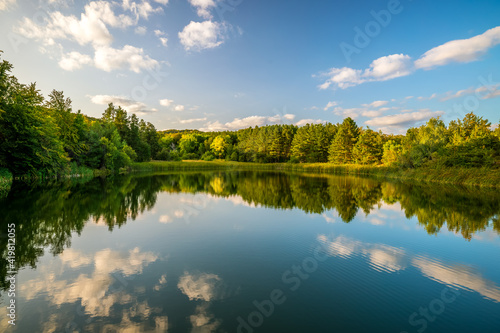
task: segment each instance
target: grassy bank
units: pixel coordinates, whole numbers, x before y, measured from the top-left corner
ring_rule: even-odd
[[[206,161],[193,161],[173,162],[151,161],[153,162],[135,163],[130,167],[133,172],[181,171],[196,170],[269,170],[337,174],[345,174],[369,176],[385,179],[398,179],[404,181],[410,181],[432,183],[441,183],[474,186],[500,187],[500,169],[480,168],[445,168],[433,169],[429,168],[411,169],[404,169],[395,167],[379,166],[341,165],[334,165],[327,163],[297,164],[284,163],[266,164],[217,161],[208,162]]]

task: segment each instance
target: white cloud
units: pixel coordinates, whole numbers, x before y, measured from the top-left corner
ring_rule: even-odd
[[[365,124],[379,129],[386,130],[397,130],[403,127],[407,127],[412,126],[420,122],[426,121],[431,118],[441,116],[445,113],[443,111],[439,111],[421,110],[422,111],[407,113],[403,113],[374,118],[369,120],[365,121]]]
[[[83,65],[90,64],[92,63],[92,59],[90,56],[76,52],[71,52],[62,56],[61,60],[59,62],[59,66],[63,69],[67,71],[73,71],[73,70],[82,68]]]
[[[135,28],[134,32],[139,35],[145,35],[147,31],[147,28],[144,26],[139,26]]]
[[[124,28],[138,24],[136,19],[124,14],[114,14],[115,3],[103,1],[92,1],[86,5],[79,18],[73,15],[67,16],[58,11],[48,14],[45,20],[45,25],[39,25],[27,17],[23,19],[14,30],[16,32],[27,38],[39,40],[46,47],[60,48],[61,56],[59,64],[64,70],[72,70],[80,68],[85,64],[92,63],[88,57],[76,52],[62,54],[62,48],[55,40],[68,40],[73,41],[83,46],[89,44],[93,47],[95,52],[93,64],[96,68],[106,71],[117,69],[126,68],[138,73],[143,69],[152,69],[158,65],[157,61],[144,54],[143,49],[127,45],[120,49],[111,48],[113,37],[107,27]],[[125,1],[133,11],[139,11],[145,2],[139,5]],[[136,27],[135,32],[143,35],[146,31],[146,27]],[[166,39],[161,42],[165,45]]]
[[[500,96],[500,92],[498,88],[500,84],[485,86],[479,86],[478,88],[470,87],[466,89],[460,90],[454,93],[449,91],[445,96],[440,99],[442,101],[446,101],[452,99],[458,98],[469,95],[476,94],[477,98],[486,99],[494,98]],[[486,92],[486,95],[482,94]]]
[[[92,103],[99,105],[107,105],[112,102],[116,106],[120,106],[128,112],[133,113],[137,115],[142,115],[157,111],[154,109],[148,109],[146,104],[132,100],[126,97],[121,96],[101,95],[97,95],[93,96],[89,96]]]
[[[281,123],[284,120],[288,121],[292,121],[295,119],[295,115],[291,114],[286,114],[282,116],[278,114],[274,116],[251,116],[244,118],[236,118],[232,121],[224,124],[218,121],[209,122],[205,124],[203,128],[200,128],[201,131],[205,131],[209,132],[214,131],[218,131],[235,130],[258,126],[263,126],[269,124]]]
[[[179,122],[182,124],[188,124],[196,122],[206,121],[208,119],[205,117],[203,118],[198,118],[192,119],[180,120]]]
[[[346,89],[346,88],[358,85],[365,82],[378,81],[383,81],[403,76],[409,75],[412,71],[411,64],[411,59],[408,55],[400,54],[395,54],[379,58],[373,61],[368,68],[363,71],[346,67],[340,68],[333,68],[321,76],[326,76],[329,78],[318,87],[323,90],[327,89],[333,85],[334,88]]]
[[[330,108],[334,107],[338,105],[338,103],[334,101],[330,101],[332,102],[328,102],[326,106],[324,107],[324,111],[326,111]]]
[[[167,47],[168,45],[168,39],[165,37],[160,37],[159,39],[161,43],[164,47]]]
[[[160,7],[156,8],[153,8],[149,2],[143,0],[142,2],[138,3],[134,1],[127,0],[123,0],[123,2],[122,6],[124,10],[126,10],[130,11],[136,15],[137,17],[141,17],[147,20],[148,19],[150,14],[162,12],[164,10]],[[159,1],[155,1],[163,4],[161,0]]]
[[[117,49],[107,46],[100,46],[96,48],[94,59],[95,67],[108,72],[116,69],[127,68],[135,73],[139,73],[144,69],[153,69],[159,65],[158,61],[155,60],[144,54],[143,48],[137,48],[126,44],[122,49]]]
[[[216,2],[213,0],[188,0],[188,1],[191,5],[197,9],[197,15],[203,18],[208,19],[212,19],[213,15],[209,11],[216,6]]]
[[[362,106],[370,108],[377,108],[388,104],[390,102],[386,101],[375,101],[369,104],[362,104]]]
[[[159,101],[160,105],[167,107],[171,106],[174,101],[172,100],[167,99],[163,99]]]
[[[6,11],[8,10],[16,4],[16,0],[0,0],[0,11]]]
[[[300,127],[305,125],[308,124],[317,124],[326,123],[327,121],[319,119],[303,119],[295,123],[295,125]]]
[[[411,59],[408,55],[400,54],[392,54],[394,55],[385,56],[377,59],[372,62],[369,69],[367,69],[363,75],[365,77],[370,81],[383,81],[403,76],[409,75],[411,72]]]
[[[368,68],[364,70],[345,67],[341,68],[333,68],[319,76],[327,76],[326,81],[319,85],[319,89],[324,90],[330,87],[344,89],[358,85],[365,82],[384,81],[411,74],[416,69],[431,69],[435,67],[445,65],[452,62],[470,62],[476,60],[490,49],[500,43],[500,26],[488,30],[482,34],[468,39],[456,40],[451,41],[434,48],[426,52],[418,59],[412,63],[410,56],[403,54],[395,54],[381,57],[373,61]]]
[[[500,26],[488,30],[482,34],[468,39],[454,40],[436,47],[428,51],[417,60],[415,62],[416,68],[429,69],[433,68],[433,67],[445,65],[452,62],[469,62],[477,60],[477,59],[491,48],[500,43]]]
[[[154,1],[163,5],[167,5],[169,1],[170,0],[154,0]]]
[[[75,15],[66,16],[58,11],[50,13],[46,19],[47,23],[45,26],[40,26],[28,18],[24,18],[15,29],[16,32],[26,37],[41,40],[46,45],[53,45],[55,39],[70,40],[74,41],[81,45],[85,45],[90,43],[94,45],[108,45],[112,42],[113,38],[106,26],[122,28],[137,24],[134,19],[124,14],[116,15],[113,11],[111,3],[103,1],[94,1],[86,4],[79,20]]]
[[[214,48],[220,45],[224,42],[226,28],[224,24],[210,21],[198,22],[191,21],[182,31],[178,33],[178,36],[182,45],[184,46],[185,50],[195,50],[199,51],[203,49],[207,49]]]
[[[383,111],[381,110],[375,111],[377,110],[366,110],[368,111],[363,111],[362,110],[361,115],[365,117],[370,117],[370,118],[374,117],[378,117],[378,116],[382,115]]]
[[[175,111],[179,111],[180,112],[185,110],[185,106],[183,105],[176,105],[174,108]]]
[[[500,90],[496,89],[495,90],[491,92],[487,95],[482,98],[484,99],[489,99],[493,98],[500,97]]]

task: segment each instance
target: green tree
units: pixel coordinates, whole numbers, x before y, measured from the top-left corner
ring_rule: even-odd
[[[364,165],[367,164],[376,164],[380,163],[382,156],[383,149],[382,146],[382,138],[380,134],[369,129],[362,130],[356,143],[353,148],[352,155],[355,163]]]
[[[354,120],[349,117],[347,117],[338,128],[338,130],[330,146],[329,151],[329,162],[336,164],[347,164],[353,162],[353,149],[358,139],[359,133],[359,129],[357,125]]]
[[[210,147],[215,156],[219,158],[223,158],[224,155],[229,146],[229,144],[226,136],[224,136],[218,135],[213,141]]]
[[[69,159],[58,136],[59,130],[53,118],[43,104],[43,97],[36,88],[35,84],[26,85],[20,84],[14,76],[10,75],[13,66],[8,61],[1,61],[0,67],[0,165],[6,167],[15,176],[31,173],[55,174],[65,169],[68,165]]]

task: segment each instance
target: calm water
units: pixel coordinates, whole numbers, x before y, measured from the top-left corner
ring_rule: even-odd
[[[0,266],[2,277],[0,331],[25,332],[392,332],[500,332],[500,195],[497,190],[401,184],[351,177],[237,171],[130,176],[85,182],[29,187],[16,183],[8,197],[0,200],[2,262]],[[7,226],[16,223],[16,325],[9,327],[6,307],[9,303],[7,275]]]

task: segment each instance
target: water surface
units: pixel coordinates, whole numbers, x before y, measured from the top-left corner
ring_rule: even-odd
[[[1,226],[5,235],[9,223],[16,223],[16,325],[10,327],[2,311],[0,329],[15,332],[382,332],[500,332],[500,219],[500,195],[497,190],[428,185],[405,184],[353,177],[269,172],[226,172],[190,172],[150,175],[129,175],[113,178],[34,186],[15,183],[8,197],[0,200]],[[0,266],[2,278],[1,306],[4,310],[10,300],[8,294],[7,237],[1,237],[2,261]]]

